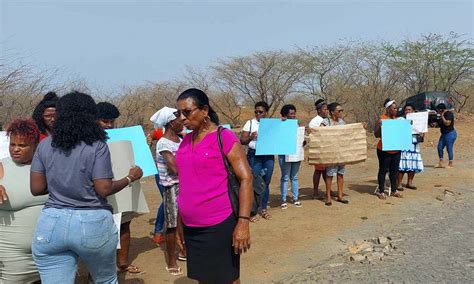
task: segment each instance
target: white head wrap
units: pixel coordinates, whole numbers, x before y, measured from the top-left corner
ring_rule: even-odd
[[[172,108],[168,107],[164,107],[158,111],[154,114],[152,116],[150,119],[154,124],[154,129],[162,128],[171,121],[177,118],[174,114],[177,110],[177,109]]]
[[[394,102],[395,104],[395,100],[391,100],[389,101],[385,104],[385,108],[386,108],[390,107]]]

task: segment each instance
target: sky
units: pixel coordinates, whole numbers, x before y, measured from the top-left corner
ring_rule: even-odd
[[[203,1],[67,1],[42,1],[0,0],[0,58],[13,58],[39,70],[59,69],[57,80],[75,78],[84,80],[92,87],[114,89],[120,86],[142,84],[146,82],[178,79],[183,76],[186,66],[203,69],[226,57],[250,55],[254,52],[279,49],[291,51],[298,47],[321,45],[332,45],[345,40],[365,40],[369,41],[386,40],[397,42],[407,39],[417,39],[423,34],[433,33],[446,34],[452,31],[472,39],[474,24],[473,1],[391,1],[387,0],[371,1]]]

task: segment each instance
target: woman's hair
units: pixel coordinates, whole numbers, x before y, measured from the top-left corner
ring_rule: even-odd
[[[316,110],[321,110],[324,105],[328,105],[324,102],[324,99],[318,99],[315,103]]]
[[[117,107],[114,105],[108,102],[101,102],[97,104],[98,118],[99,119],[117,119],[120,115],[120,113]]]
[[[281,116],[285,117],[289,115],[290,110],[294,110],[296,113],[296,108],[295,106],[291,104],[288,104],[283,106],[280,112]]]
[[[91,145],[97,141],[101,141],[105,142],[107,138],[106,132],[101,128],[97,122],[97,108],[93,98],[89,95],[75,91],[74,91],[65,95],[58,100],[56,107],[56,119],[52,133],[52,146],[65,151],[71,150],[82,142]]]
[[[201,90],[195,88],[191,88],[189,89],[188,89],[183,92],[178,96],[177,101],[184,100],[190,98],[194,101],[195,105],[200,109],[201,109],[205,106],[209,107],[208,108],[208,114],[210,118],[211,121],[217,125],[219,125],[219,119],[217,114],[210,105],[208,96]]]
[[[256,103],[254,107],[256,109],[258,107],[263,107],[267,113],[269,110],[269,106],[266,102],[262,101],[260,101]]]
[[[332,102],[334,103],[330,103],[328,106],[328,109],[330,113],[332,113],[336,110],[337,106],[340,106],[340,104],[336,102]]]
[[[44,111],[48,108],[55,108],[56,104],[59,99],[56,93],[54,92],[48,92],[38,104],[34,109],[32,117],[41,133],[46,134],[47,132],[47,128],[45,124],[43,119],[43,115]]]
[[[441,103],[437,105],[436,108],[437,109],[443,110],[447,109],[446,105],[443,103]]]
[[[416,110],[413,104],[406,104],[403,108],[403,110],[404,112],[407,107],[411,107],[414,112]]]
[[[31,119],[14,119],[9,125],[6,130],[6,134],[10,137],[13,136],[17,136],[22,137],[35,144],[35,145],[39,143],[40,136],[40,132],[35,122]]]

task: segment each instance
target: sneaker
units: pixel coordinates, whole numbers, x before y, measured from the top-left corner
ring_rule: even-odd
[[[288,206],[286,202],[284,204],[283,202],[280,206],[281,209],[284,210],[288,208]]]
[[[294,205],[299,208],[299,207],[303,207],[302,206],[301,202],[297,201],[294,201]]]

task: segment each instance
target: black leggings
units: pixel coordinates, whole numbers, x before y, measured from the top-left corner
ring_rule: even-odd
[[[396,154],[391,154],[381,150],[377,149],[377,155],[379,162],[378,180],[379,192],[382,193],[384,192],[385,184],[385,177],[388,170],[391,187],[392,192],[397,192],[397,178],[400,160],[401,153],[399,150]]]

